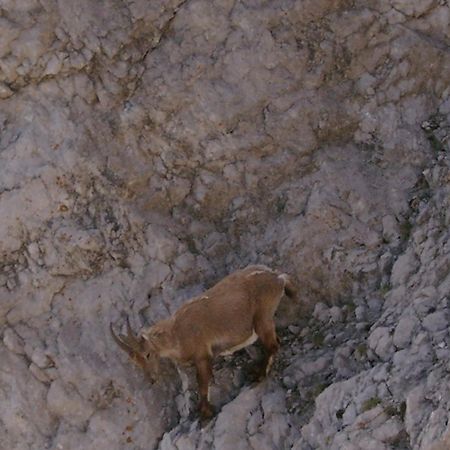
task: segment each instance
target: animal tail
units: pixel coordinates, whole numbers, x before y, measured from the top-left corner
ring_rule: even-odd
[[[287,296],[292,299],[296,299],[298,295],[298,291],[297,288],[289,275],[283,273],[278,276],[278,277],[284,281],[284,291]]]

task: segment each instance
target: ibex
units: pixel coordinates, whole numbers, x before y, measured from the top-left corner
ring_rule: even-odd
[[[274,322],[274,314],[284,293],[293,298],[296,294],[294,286],[288,275],[274,271],[265,266],[253,265],[237,271],[229,275],[199,296],[192,299],[183,305],[169,318],[158,322],[149,328],[143,328],[137,336],[133,333],[127,316],[127,336],[116,335],[110,323],[110,329],[115,342],[128,353],[133,362],[142,368],[153,380],[159,371],[159,358],[168,358],[177,364],[193,363],[196,368],[200,400],[199,409],[201,419],[206,420],[212,417],[213,409],[209,401],[209,383],[212,377],[212,359],[217,355],[227,355],[254,343],[259,337],[264,349],[264,356],[261,366],[257,372],[258,379],[262,379],[270,370],[274,355],[279,347]]]

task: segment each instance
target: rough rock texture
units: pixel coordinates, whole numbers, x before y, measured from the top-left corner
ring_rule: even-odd
[[[288,0],[274,1],[182,0],[2,0],[0,6],[0,447],[7,449],[243,449],[447,449],[450,438],[450,338],[448,332],[450,280],[450,167],[449,158],[450,106],[450,8],[446,0]],[[265,263],[292,273],[301,288],[300,305],[283,301],[278,314],[282,347],[270,378],[256,387],[246,383],[246,368],[259,351],[257,347],[217,361],[211,399],[220,413],[202,430],[193,413],[195,378],[168,367],[166,379],[152,386],[113,343],[108,330],[110,320],[120,325],[123,311],[130,314],[135,327],[164,318],[187,298],[247,263]]]

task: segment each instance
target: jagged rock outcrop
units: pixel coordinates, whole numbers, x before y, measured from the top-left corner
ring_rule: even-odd
[[[241,449],[442,449],[449,445],[449,336],[450,248],[449,244],[450,12],[448,2],[436,0],[329,0],[237,1],[219,0],[127,1],[7,0],[0,4],[0,329],[0,443],[4,449]],[[278,315],[282,348],[270,378],[256,387],[246,384],[245,369],[257,348],[217,362],[212,397],[220,413],[202,431],[192,412],[192,373],[180,377],[168,366],[166,380],[152,386],[113,344],[107,327],[129,313],[135,327],[164,318],[186,300],[233,270],[251,263],[264,263],[292,273],[301,289],[301,304],[282,303]]]

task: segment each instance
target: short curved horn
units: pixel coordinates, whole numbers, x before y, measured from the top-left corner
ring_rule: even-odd
[[[140,352],[141,348],[140,342],[137,337],[134,333],[132,329],[130,324],[128,314],[126,317],[127,336],[121,335],[120,333],[118,337],[114,332],[111,324],[110,326],[111,332],[115,341],[120,347],[126,351],[131,355],[133,353]]]
[[[130,343],[133,343],[138,344],[138,342],[136,336],[135,336],[130,324],[129,317],[127,314],[126,318],[127,334],[127,338]]]
[[[134,351],[132,347],[128,344],[120,339],[115,333],[113,328],[113,324],[111,322],[110,325],[110,331],[113,338],[117,345],[125,351],[130,355],[134,353]]]

